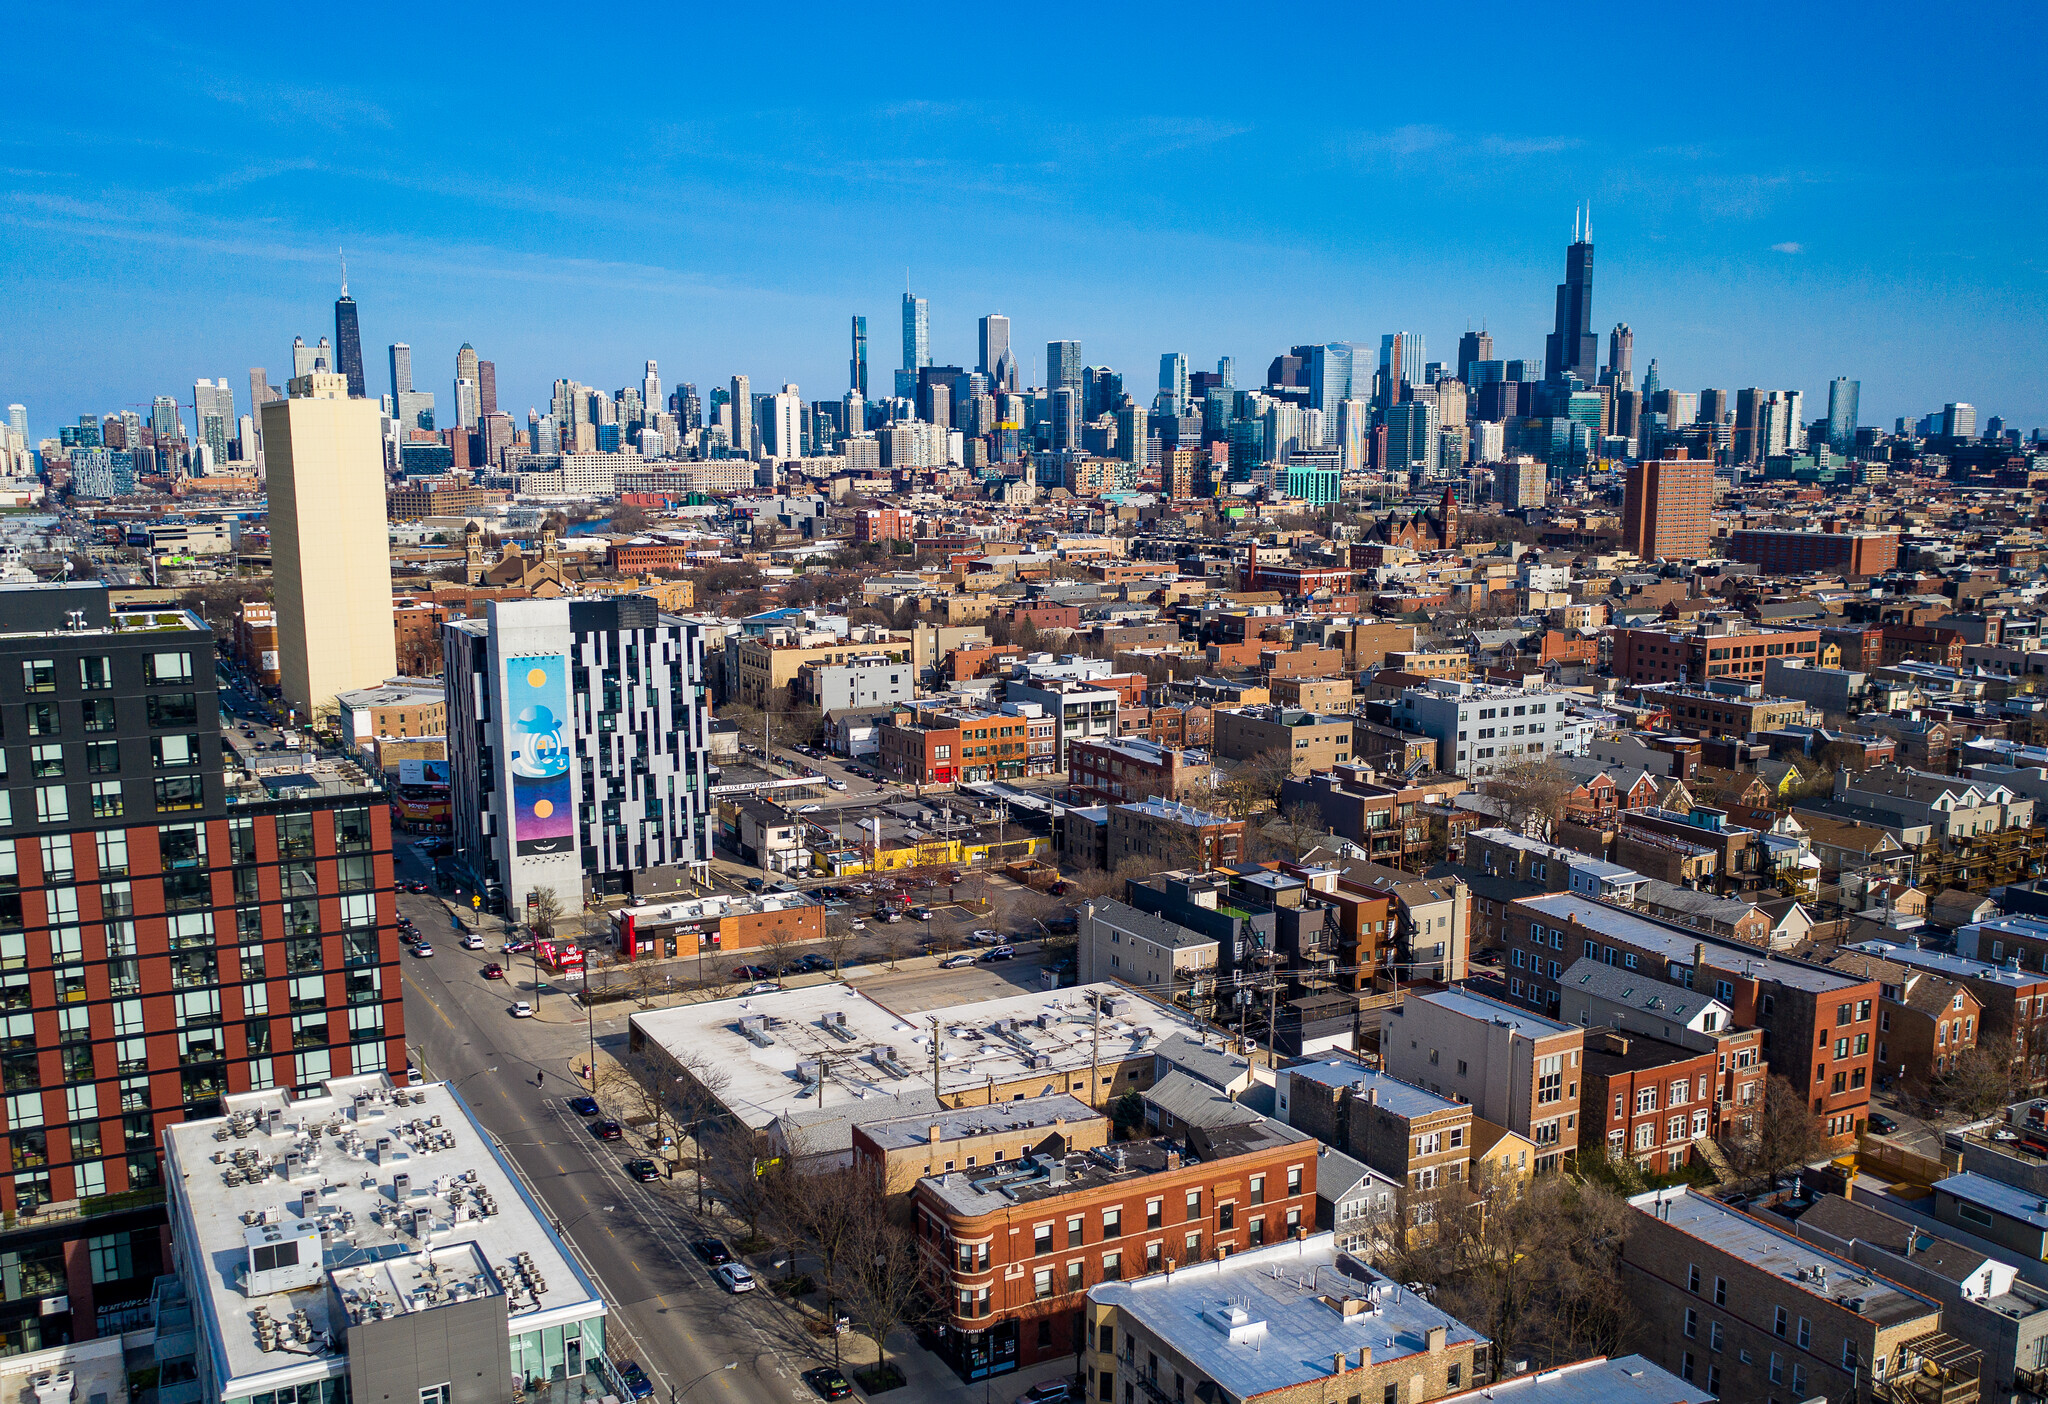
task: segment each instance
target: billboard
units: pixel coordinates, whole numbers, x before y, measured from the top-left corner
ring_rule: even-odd
[[[449,766],[445,760],[417,759],[408,759],[399,760],[398,780],[401,785],[412,786],[447,786],[450,782]]]
[[[575,846],[570,744],[567,733],[567,682],[565,657],[559,654],[508,659],[505,695],[510,728],[508,766],[511,775],[513,852],[521,857],[572,852]]]

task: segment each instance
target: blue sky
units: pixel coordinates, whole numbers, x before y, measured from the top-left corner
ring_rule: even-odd
[[[326,11],[40,6],[9,23],[20,88],[0,124],[0,399],[29,405],[33,433],[227,374],[245,413],[249,366],[287,375],[291,336],[331,335],[337,247],[346,247],[374,394],[387,388],[383,346],[409,341],[418,382],[446,400],[460,342],[497,361],[501,406],[523,417],[558,375],[616,390],[656,357],[665,381],[796,383],[813,399],[844,390],[848,314],[867,314],[874,382],[890,383],[904,275],[931,301],[935,358],[972,366],[978,315],[1007,312],[1027,374],[1057,337],[1149,389],[1162,351],[1182,350],[1198,368],[1232,354],[1244,385],[1292,343],[1419,331],[1437,360],[1483,318],[1501,356],[1540,356],[1577,202],[1593,203],[1598,326],[1634,326],[1638,377],[1654,355],[1666,386],[1803,388],[1816,418],[1832,375],[1860,378],[1865,423],[1965,399],[2023,429],[2048,423],[2042,5],[1924,8],[1897,6],[1311,6],[1285,9],[699,7],[602,9],[361,5]]]

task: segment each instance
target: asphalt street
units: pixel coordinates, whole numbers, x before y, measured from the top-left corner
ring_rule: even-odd
[[[593,1032],[601,1054],[622,1055],[632,1003],[621,1003],[585,1022],[558,987],[542,994],[542,1018],[514,1019],[511,1004],[535,996],[532,965],[500,954],[501,922],[484,918],[485,950],[463,950],[459,926],[442,899],[402,893],[398,904],[435,947],[433,957],[403,957],[408,1042],[423,1077],[451,1084],[519,1169],[610,1305],[608,1354],[638,1361],[656,1381],[658,1401],[696,1385],[689,1399],[787,1401],[816,1398],[801,1374],[832,1359],[831,1339],[810,1334],[796,1310],[763,1291],[732,1297],[717,1285],[688,1243],[706,1232],[734,1241],[725,1223],[697,1217],[694,1185],[687,1177],[642,1184],[625,1175],[624,1163],[647,1152],[644,1140],[630,1130],[622,1142],[598,1141],[566,1102],[586,1090],[574,1074],[587,1059]],[[1028,956],[960,971],[864,970],[859,984],[884,1002],[905,1012],[1039,986],[1041,962]],[[909,1371],[911,1383],[894,1398],[982,1400],[992,1393],[988,1385],[962,1386],[943,1364],[903,1338],[890,1351]],[[1002,1398],[1063,1371],[1057,1366],[1010,1377],[992,1386]],[[430,864],[402,841],[397,852],[401,879],[427,878]],[[508,980],[486,980],[480,972],[493,961],[509,965]]]
[[[587,1047],[585,1025],[510,1018],[512,991],[479,973],[493,952],[460,949],[444,905],[430,897],[406,895],[399,902],[429,937],[444,936],[431,959],[405,958],[408,1042],[425,1077],[450,1083],[515,1162],[560,1230],[569,1238],[611,1308],[607,1352],[615,1359],[636,1359],[655,1380],[659,1400],[703,1380],[690,1398],[775,1401],[812,1398],[799,1373],[820,1359],[811,1338],[797,1330],[796,1317],[760,1292],[735,1298],[723,1292],[688,1247],[692,1207],[684,1203],[685,1181],[637,1184],[621,1168],[639,1149],[598,1141],[565,1103],[580,1090],[568,1071]],[[601,1041],[624,1042],[624,1012],[597,1024]],[[425,863],[406,849],[405,876],[426,876]]]

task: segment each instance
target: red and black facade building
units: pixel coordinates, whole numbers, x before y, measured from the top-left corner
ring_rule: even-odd
[[[5,764],[0,814],[0,1259],[16,1270],[0,1274],[0,1355],[117,1333],[146,1321],[151,1283],[169,1260],[158,1146],[165,1125],[218,1114],[221,1096],[275,1085],[311,1089],[330,1076],[405,1066],[388,801],[379,788],[332,772],[229,785],[223,758],[212,632],[185,610],[117,616],[98,585],[0,589],[0,738]]]

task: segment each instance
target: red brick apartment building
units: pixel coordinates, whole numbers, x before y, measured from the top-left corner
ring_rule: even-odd
[[[1003,714],[940,714],[913,721],[909,712],[900,712],[879,727],[879,763],[887,773],[914,784],[943,784],[1014,778],[1026,774],[1030,721],[1026,717]]]
[[[939,1330],[939,1352],[967,1380],[1073,1356],[1084,1328],[1086,1292],[1098,1283],[1143,1276],[1283,1239],[1316,1225],[1316,1140],[1270,1120],[1211,1130],[1191,1128],[1185,1141],[1159,1137],[1076,1154],[1043,1153],[971,1172],[926,1176],[913,1191],[914,1226],[924,1251],[941,1271],[949,1310]]]
[[[1151,741],[1133,738],[1087,741],[1076,739],[1068,744],[1069,787],[1081,803],[1127,802],[1155,796],[1179,800],[1198,789],[1207,796],[1208,764],[1189,764],[1184,752]]]
[[[855,543],[879,542],[912,539],[914,527],[912,512],[899,508],[862,509],[853,516]]]
[[[1632,683],[1701,682],[1719,677],[1761,682],[1769,658],[1797,658],[1820,667],[1821,639],[1819,630],[1762,630],[1723,634],[1678,633],[1655,629],[1625,629],[1618,631],[1613,665],[1616,676]]]
[[[1773,956],[1767,950],[1653,919],[1566,892],[1511,901],[1503,924],[1511,995],[1552,1013],[1560,1006],[1566,967],[1583,956],[1689,989],[1699,988],[1730,1007],[1733,1026],[1763,1030],[1762,1050],[1775,1075],[1786,1079],[1822,1121],[1830,1148],[1851,1145],[1867,1119],[1879,1028],[1879,983],[1802,961]]]
[[[1747,1117],[1761,1093],[1759,1083],[1767,1070],[1761,1057],[1761,1030],[1751,1030],[1720,1041],[1711,1049],[1689,1048],[1637,1033],[1606,1030],[1589,1032],[1586,1041],[1584,1119],[1580,1143],[1589,1151],[1602,1145],[1612,1161],[1630,1160],[1657,1174],[1681,1171],[1691,1158],[1693,1142],[1703,1137],[1718,1139],[1737,1130],[1736,1117]]]
[[[1714,484],[1712,462],[1680,458],[1630,463],[1625,483],[1622,524],[1623,548],[1647,560],[1697,559],[1710,554]]]
[[[648,571],[684,569],[690,565],[691,546],[659,542],[627,541],[613,543],[608,549],[608,566],[623,574],[635,574]]]

